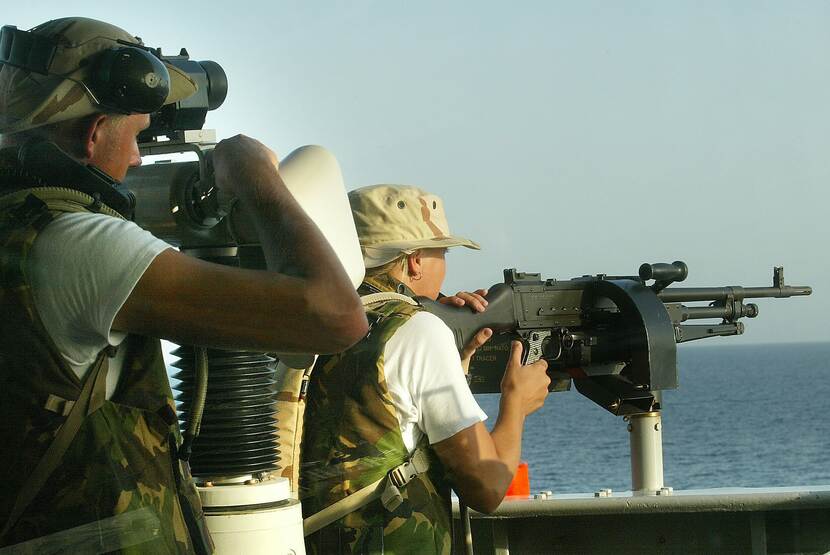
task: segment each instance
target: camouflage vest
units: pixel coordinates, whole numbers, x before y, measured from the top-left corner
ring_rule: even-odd
[[[404,444],[396,411],[386,385],[383,360],[384,347],[399,327],[421,308],[401,301],[389,301],[366,312],[371,328],[366,337],[344,353],[320,358],[315,366],[308,389],[300,474],[300,497],[306,517],[383,477],[388,471],[407,460],[409,454]],[[386,510],[378,499],[306,538],[306,547],[310,553],[363,553],[412,554],[450,553],[451,543],[450,489],[442,465],[430,449],[430,471],[413,479],[402,491],[404,501],[393,513]],[[359,292],[395,291],[394,283],[368,279]]]
[[[94,211],[118,217],[114,211],[87,196],[69,189],[38,188],[17,191],[0,197],[0,425],[0,442],[3,446],[0,469],[5,484],[0,490],[0,523],[5,523],[22,488],[38,492],[0,542],[0,546],[25,542],[32,553],[58,545],[65,552],[178,553],[206,552],[212,549],[197,494],[186,465],[182,465],[176,456],[179,434],[174,404],[158,339],[130,335],[122,346],[127,350],[121,377],[111,400],[97,399],[98,406],[85,417],[63,456],[40,489],[31,487],[30,476],[55,438],[84,386],[55,348],[35,308],[26,273],[26,259],[40,229],[60,213]],[[105,362],[102,352],[97,363]]]

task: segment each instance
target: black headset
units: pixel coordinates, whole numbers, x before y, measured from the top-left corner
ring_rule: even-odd
[[[90,76],[81,83],[99,106],[105,109],[125,114],[157,112],[164,104],[170,90],[170,76],[167,68],[153,49],[116,39],[120,46],[107,49],[95,55]],[[22,31],[13,26],[3,26],[0,30],[0,64],[6,64],[43,75],[55,75],[50,70],[58,45],[56,40],[30,31]]]

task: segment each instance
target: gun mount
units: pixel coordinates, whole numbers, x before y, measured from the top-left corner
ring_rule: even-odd
[[[742,317],[755,318],[759,311],[757,305],[743,301],[752,298],[782,298],[812,294],[811,287],[784,285],[783,268],[774,268],[773,287],[738,287],[685,288],[668,286],[687,278],[688,268],[682,261],[669,264],[643,264],[637,276],[583,276],[569,280],[541,279],[540,274],[504,270],[505,281],[490,288],[487,296],[488,308],[484,313],[473,313],[426,299],[419,299],[425,309],[442,318],[452,330],[460,350],[480,328],[490,327],[495,336],[473,356],[470,367],[470,384],[474,393],[498,393],[512,338],[524,343],[524,362],[532,362],[542,357],[547,361],[552,391],[568,390],[573,382],[579,392],[616,415],[626,415],[649,412],[660,408],[657,391],[676,388],[678,384],[676,344],[711,337],[743,334]],[[690,320],[720,319],[719,323],[685,324]],[[689,306],[690,302],[709,302],[704,306]]]

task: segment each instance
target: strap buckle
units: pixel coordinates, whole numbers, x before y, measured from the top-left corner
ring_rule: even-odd
[[[393,513],[403,502],[403,498],[399,488],[394,485],[391,480],[387,480],[386,485],[381,494],[381,501],[385,509]]]
[[[400,489],[404,488],[409,482],[420,474],[427,472],[430,466],[429,458],[425,449],[418,448],[413,454],[409,460],[391,470],[387,474],[386,484],[381,495],[381,501],[386,509],[392,512],[402,503],[403,499]]]
[[[402,464],[391,470],[388,474],[390,481],[395,485],[400,488],[404,487],[407,483],[413,479],[419,474],[425,472],[429,469],[429,460],[424,450],[417,449],[410,459]]]
[[[47,410],[62,416],[68,416],[76,401],[63,398],[54,394],[50,394],[45,402],[44,407]]]

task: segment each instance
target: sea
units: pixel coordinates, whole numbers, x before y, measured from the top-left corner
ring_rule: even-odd
[[[679,388],[663,393],[664,484],[677,490],[728,487],[760,487],[830,485],[830,343],[726,345],[722,344],[678,345]],[[616,491],[631,490],[628,424],[573,390],[549,394],[545,405],[526,420],[521,456],[529,465],[531,493],[550,490],[555,493],[590,493],[606,488]],[[488,426],[494,425],[498,412],[498,395],[477,395],[477,400],[488,416]]]

